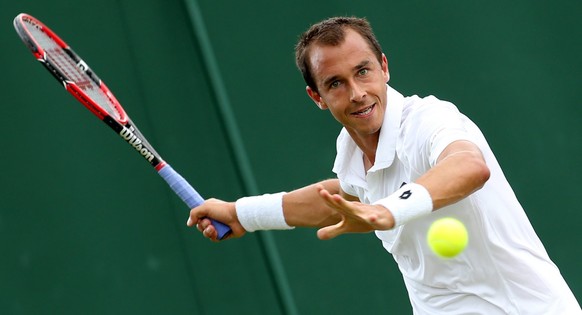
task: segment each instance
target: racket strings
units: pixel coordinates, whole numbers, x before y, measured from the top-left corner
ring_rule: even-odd
[[[78,69],[78,67],[74,64],[74,60],[67,55],[60,47],[46,49],[47,57],[52,61],[54,65],[64,73],[66,77],[70,79],[73,82],[80,88],[87,93],[94,88],[98,88],[94,82],[86,75]]]
[[[45,57],[50,64],[61,72],[66,78],[77,86],[93,100],[113,117],[120,120],[121,115],[117,110],[108,96],[101,88],[99,84],[92,79],[85,71],[87,68],[86,64],[77,62],[50,36],[41,29],[32,24],[25,23],[32,36],[44,50],[46,55]]]

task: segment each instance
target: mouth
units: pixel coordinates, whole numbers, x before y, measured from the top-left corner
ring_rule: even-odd
[[[361,117],[365,117],[369,116],[372,112],[376,105],[377,104],[373,104],[371,105],[366,107],[358,111],[351,113],[352,116]]]

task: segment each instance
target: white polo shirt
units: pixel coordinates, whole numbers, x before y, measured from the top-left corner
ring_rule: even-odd
[[[372,168],[365,172],[362,153],[344,128],[337,139],[337,155],[333,170],[337,174],[344,192],[358,197],[363,203],[370,204],[391,194],[403,184],[413,182],[435,165],[437,158],[447,145],[456,140],[470,140],[481,149],[491,173],[490,178],[483,188],[464,199],[392,230],[375,232],[386,250],[393,255],[403,276],[415,314],[582,314],[578,303],[555,265],[548,256],[480,130],[452,104],[433,97],[405,97],[388,86],[387,107],[380,135],[375,162]],[[441,259],[431,252],[426,242],[426,234],[429,226],[435,219],[447,216],[455,217],[465,224],[469,233],[469,243],[466,250],[452,259]]]

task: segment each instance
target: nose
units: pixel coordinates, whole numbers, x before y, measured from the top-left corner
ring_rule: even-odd
[[[351,92],[350,95],[350,101],[358,103],[363,101],[366,95],[366,91],[361,85],[356,82],[352,82],[350,85]]]

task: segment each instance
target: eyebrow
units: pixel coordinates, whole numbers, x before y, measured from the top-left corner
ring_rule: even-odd
[[[371,63],[369,59],[368,61],[367,59],[362,61],[355,66],[353,68],[354,71],[356,71],[365,67]],[[327,86],[338,79],[340,77],[336,75],[333,76],[328,78],[323,81],[322,82],[323,86]]]
[[[326,79],[322,82],[322,85],[325,87],[329,86],[332,82],[336,81],[339,77],[340,76],[335,75]]]

